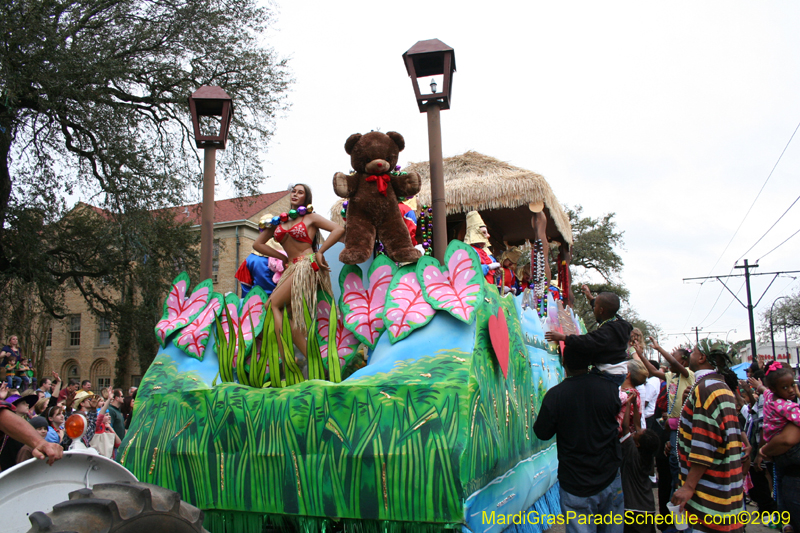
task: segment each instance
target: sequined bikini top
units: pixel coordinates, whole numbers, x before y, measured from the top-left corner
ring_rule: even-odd
[[[291,235],[296,241],[311,244],[313,243],[309,236],[308,231],[304,223],[302,221],[292,226],[289,230],[285,230],[281,225],[277,226],[274,232],[274,237],[277,242],[282,243],[286,236],[287,235]]]

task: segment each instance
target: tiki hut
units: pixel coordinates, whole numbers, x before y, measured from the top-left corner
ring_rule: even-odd
[[[569,219],[543,176],[474,151],[443,159],[447,215],[448,240],[464,237],[466,213],[474,210],[479,211],[491,234],[493,249],[500,251],[509,246],[518,245],[538,238],[532,222],[532,213],[543,212],[547,219],[545,232],[547,240],[571,245],[573,241]],[[429,162],[408,164],[403,170],[412,170],[418,172],[422,178],[422,189],[417,198],[418,212],[422,205],[431,205],[430,178]],[[338,223],[343,223],[341,215],[342,201],[338,200],[331,209],[331,218]]]
[[[527,240],[535,240],[536,236],[531,220],[533,212],[543,211],[547,218],[546,234],[548,240],[571,245],[573,240],[569,219],[544,177],[534,172],[520,168],[494,158],[470,150],[464,154],[444,159],[445,199],[447,210],[448,238],[462,238],[467,212],[475,210],[480,212],[492,235],[492,240],[498,244],[518,245]],[[428,162],[410,164],[402,170],[412,170],[418,172],[422,178],[422,189],[418,197],[418,204],[432,205],[430,186],[430,167]],[[500,250],[506,246],[497,246]]]

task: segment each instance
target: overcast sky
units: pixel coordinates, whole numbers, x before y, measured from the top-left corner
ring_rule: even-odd
[[[426,117],[418,111],[401,57],[416,41],[437,38],[455,49],[457,67],[451,110],[441,112],[444,157],[474,150],[544,175],[562,204],[581,205],[591,217],[613,212],[625,239],[623,280],[631,291],[631,305],[670,335],[696,327],[734,341],[748,336],[747,312],[716,281],[700,285],[681,282],[682,278],[730,273],[737,258],[759,259],[800,228],[800,205],[794,207],[751,251],[747,252],[800,194],[800,131],[792,141],[737,234],[737,229],[800,121],[800,4],[794,1],[746,2],[501,2],[327,2],[296,0],[277,2],[276,21],[266,40],[280,55],[288,57],[296,82],[289,96],[292,107],[277,123],[276,134],[265,155],[269,177],[261,190],[274,192],[300,180],[312,184],[317,209],[327,210],[336,199],[330,183],[334,173],[351,169],[343,145],[349,134],[377,129],[403,133],[407,146],[399,162],[428,161]],[[761,259],[758,271],[800,270],[800,234]],[[798,290],[800,282],[780,277],[767,292],[756,311],[766,310],[777,297]],[[753,278],[754,299],[761,295],[772,276]],[[662,342],[671,347],[687,338],[672,335]],[[744,279],[733,279],[730,287],[738,291]]]

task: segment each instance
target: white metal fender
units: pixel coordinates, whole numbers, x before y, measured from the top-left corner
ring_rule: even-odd
[[[68,451],[63,453],[63,458],[50,466],[44,460],[30,459],[0,473],[0,514],[3,518],[2,531],[9,533],[26,533],[31,527],[28,516],[37,511],[49,513],[55,505],[67,500],[70,492],[83,488],[92,488],[95,484],[124,481],[138,482],[134,475],[121,465],[112,460],[97,454],[83,451]]]

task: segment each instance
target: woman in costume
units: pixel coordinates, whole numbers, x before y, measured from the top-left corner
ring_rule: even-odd
[[[297,184],[292,189],[290,200],[291,206],[290,212],[274,218],[253,244],[253,248],[263,255],[281,260],[284,264],[285,269],[270,298],[275,321],[275,332],[281,332],[283,322],[283,310],[288,306],[290,311],[293,342],[305,357],[307,337],[303,308],[304,302],[312,317],[316,312],[317,292],[320,288],[332,297],[332,291],[329,273],[330,269],[323,254],[344,235],[344,228],[337,224],[313,212],[311,188],[304,184]],[[289,260],[276,250],[265,244],[272,237],[284,248]],[[330,232],[328,238],[320,245],[320,229]]]

